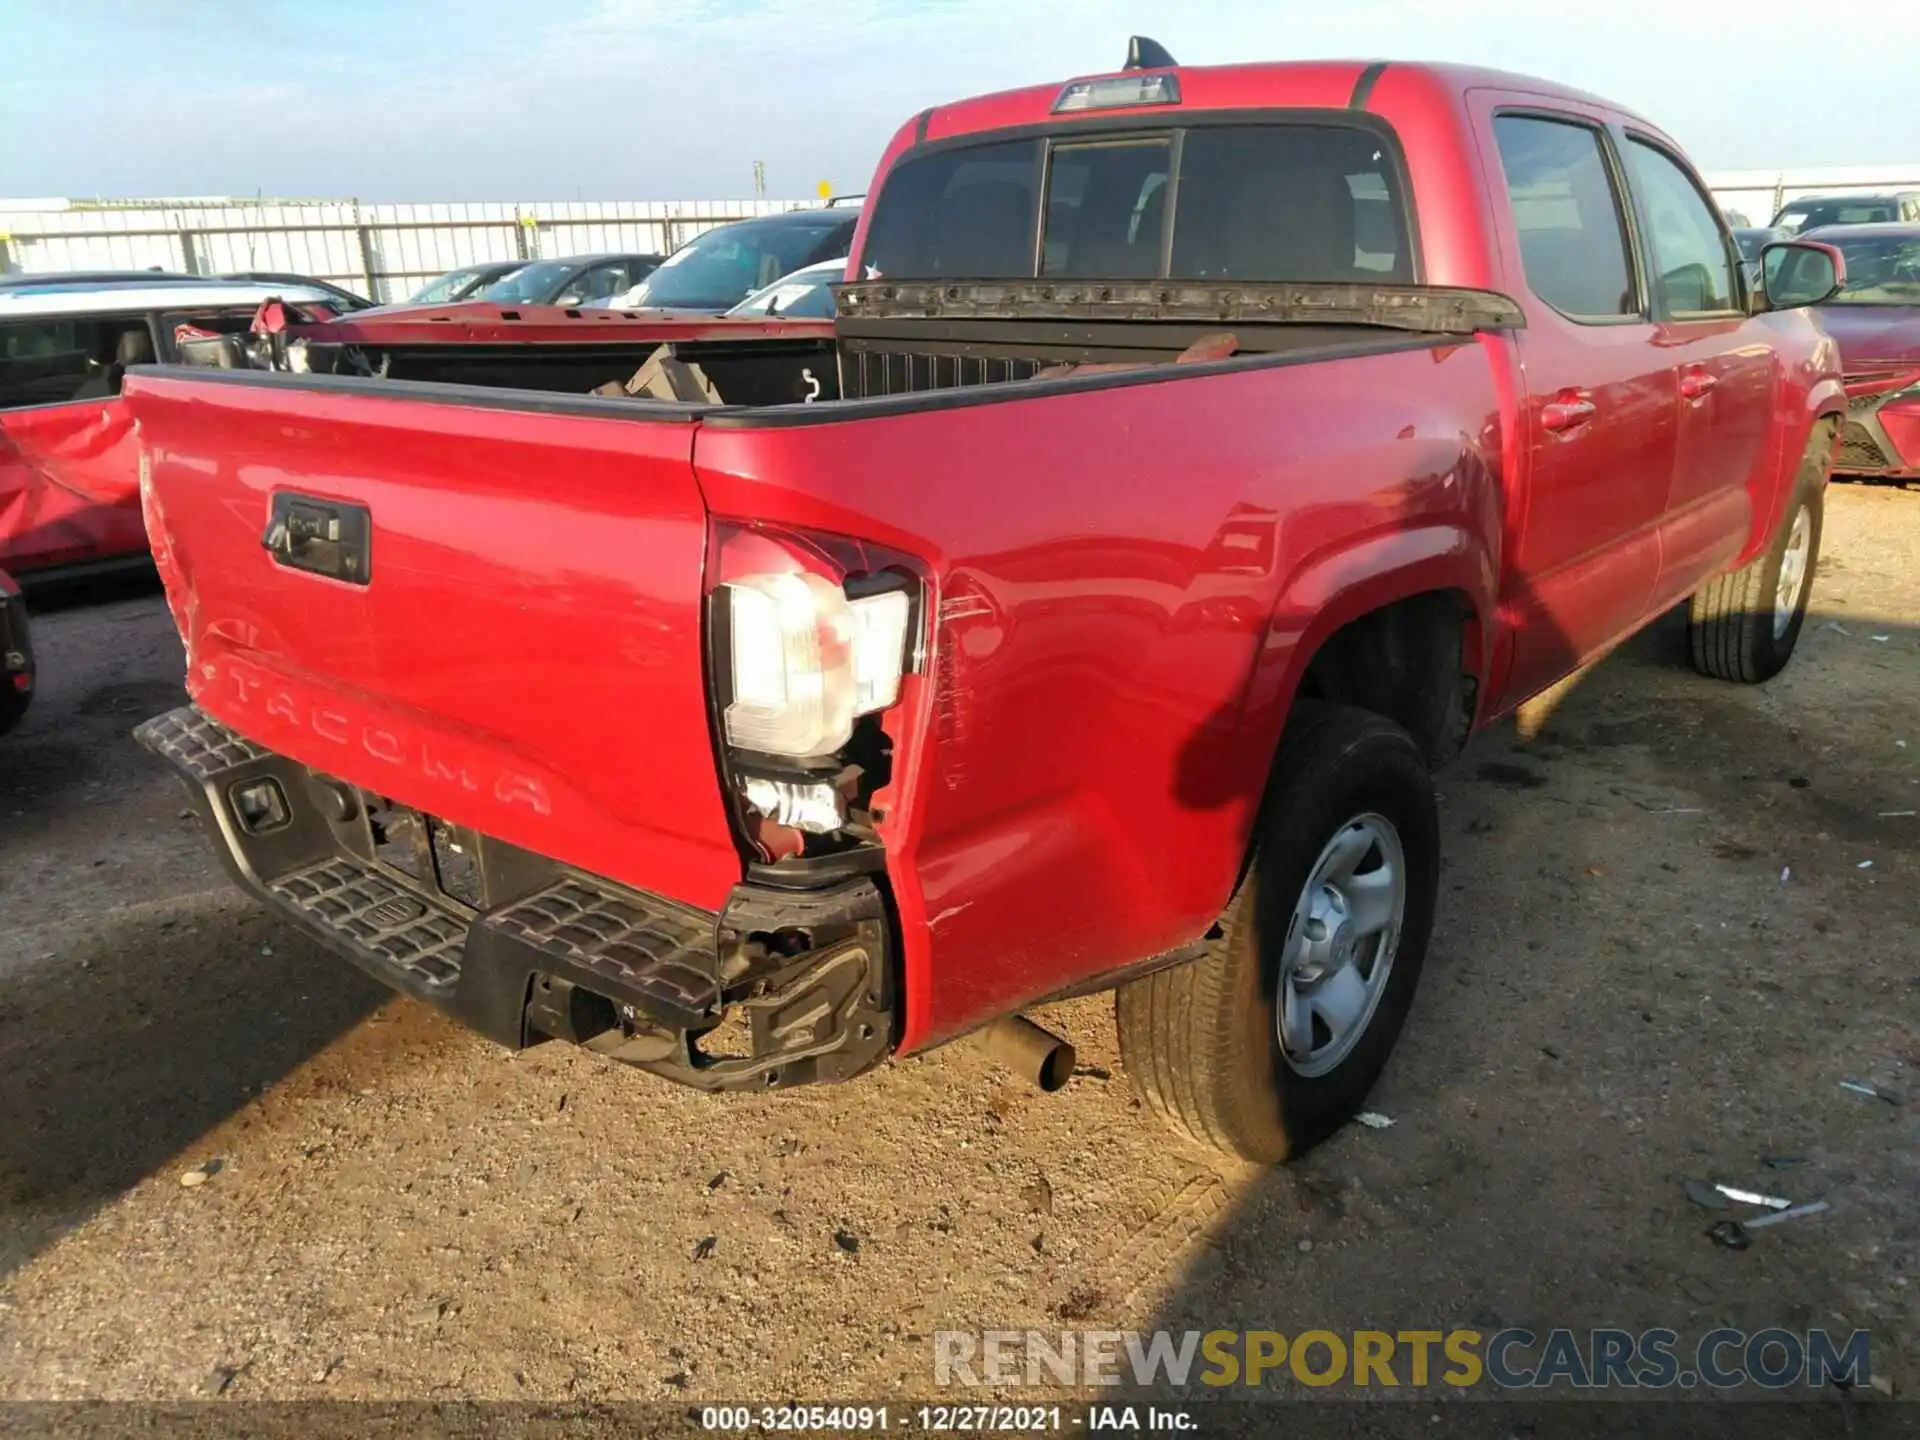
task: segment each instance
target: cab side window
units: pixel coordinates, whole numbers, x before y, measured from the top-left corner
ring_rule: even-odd
[[[1493,125],[1528,287],[1538,298],[1571,319],[1601,321],[1637,316],[1641,309],[1633,281],[1620,198],[1610,176],[1598,131],[1582,122],[1516,114],[1496,116]]]
[[[1629,137],[1627,160],[1631,181],[1650,223],[1657,298],[1664,314],[1679,317],[1737,312],[1738,294],[1727,240],[1708,201],[1685,170],[1666,152],[1638,138]]]

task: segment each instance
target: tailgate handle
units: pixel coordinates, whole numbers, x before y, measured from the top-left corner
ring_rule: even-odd
[[[260,541],[277,565],[364,586],[371,577],[370,513],[367,507],[278,491],[271,496],[269,521]]]

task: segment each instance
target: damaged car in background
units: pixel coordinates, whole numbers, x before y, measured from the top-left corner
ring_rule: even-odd
[[[1810,232],[1806,238],[1831,244],[1845,258],[1846,283],[1818,309],[1821,325],[1839,344],[1848,398],[1848,413],[1836,459],[1836,471],[1853,477],[1908,481],[1920,479],[1920,223],[1848,226]]]
[[[1835,347],[1806,313],[1842,280],[1838,253],[1807,241],[1767,246],[1757,290],[1690,163],[1649,121],[1553,83],[1469,69],[1380,62],[1181,67],[1143,41],[1124,70],[933,107],[904,124],[883,156],[831,320],[533,307],[442,322],[367,313],[265,334],[130,375],[149,533],[187,653],[190,705],[145,722],[137,738],[178,773],[236,881],[343,958],[509,1047],[558,1038],[706,1090],[766,1090],[839,1079],[975,1031],[1044,1088],[1073,1074],[1072,1049],[1022,1013],[1051,999],[1115,989],[1123,1060],[1149,1111],[1198,1141],[1259,1162],[1296,1156],[1351,1117],[1388,1061],[1428,950],[1442,865],[1432,768],[1513,708],[1684,603],[1693,664],[1707,675],[1755,684],[1786,665],[1801,632],[1844,395]],[[721,309],[809,260],[795,248],[765,263],[727,258],[698,297]],[[676,255],[647,285],[705,271]]]
[[[10,277],[0,288],[0,564],[29,587],[146,562],[148,547],[138,499],[138,471],[131,422],[118,394],[128,366],[178,360],[182,336],[209,333],[246,334],[263,302],[277,296],[304,307],[309,318],[326,318],[339,312],[328,291],[307,285],[240,283],[146,272]]]

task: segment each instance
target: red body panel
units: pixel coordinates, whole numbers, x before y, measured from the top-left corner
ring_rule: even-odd
[[[1878,418],[1896,453],[1895,460],[1903,468],[1902,473],[1920,475],[1920,399],[1891,402],[1878,411]]]
[[[0,412],[0,562],[23,576],[51,567],[138,555],[148,546],[139,508],[137,446],[131,419],[118,397]]]
[[[1804,315],[1576,327],[1529,296],[1489,127],[1495,105],[1511,102],[1658,133],[1595,99],[1511,75],[1389,65],[1364,100],[1402,139],[1427,282],[1505,290],[1527,309],[1526,329],[1355,355],[984,391],[962,403],[850,402],[673,424],[535,413],[539,399],[492,392],[487,409],[297,389],[139,378],[128,388],[154,461],[149,513],[204,705],[246,735],[405,801],[629,882],[711,906],[740,873],[716,790],[702,676],[698,566],[714,516],[859,536],[923,560],[934,592],[928,663],[887,714],[895,776],[880,825],[904,945],[908,1050],[1199,937],[1231,894],[1286,713],[1314,651],[1343,624],[1404,596],[1445,590],[1462,602],[1482,724],[1600,652],[1771,535],[1812,425],[1844,407],[1833,347]],[[359,594],[274,569],[257,541],[275,487],[368,501],[376,514],[375,584]],[[257,670],[306,704],[415,745],[463,746],[473,771],[526,765],[555,795],[549,816],[355,750],[241,692]],[[1350,106],[1367,66],[1335,63],[1180,71],[1185,109]],[[637,321],[496,314],[485,318],[345,320],[325,329],[389,343],[568,339]],[[940,106],[896,134],[872,189],[883,206],[886,169],[920,140],[1047,122],[1059,85]],[[1543,423],[1565,391],[1590,399],[1592,420],[1567,430]]]
[[[126,385],[145,440],[147,526],[189,658],[188,690],[207,712],[261,743],[319,769],[569,863],[713,909],[740,874],[712,754],[701,655],[705,518],[689,464],[691,426],[618,417],[590,420],[241,386],[206,387],[138,373]],[[278,567],[260,542],[275,491],[364,504],[378,517],[369,585],[358,586]]]
[[[1483,346],[1469,343],[885,418],[846,425],[700,430],[694,460],[713,513],[862,535],[928,560],[937,604],[933,670],[890,719],[906,765],[883,832],[906,937],[907,1047],[958,1032],[1009,1004],[1195,939],[1213,922],[1236,878],[1289,695],[1313,643],[1344,619],[1421,589],[1455,588],[1490,616],[1498,558],[1486,548],[1498,506],[1496,464],[1476,439],[1497,434],[1498,401]]]

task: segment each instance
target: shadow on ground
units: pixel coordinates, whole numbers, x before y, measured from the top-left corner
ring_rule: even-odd
[[[220,893],[123,911],[63,954],[46,954],[0,973],[0,1070],[7,1076],[8,1102],[0,1111],[0,1275],[11,1271],[59,1233],[177,1156],[183,1168],[204,1158],[182,1153],[194,1140],[377,1008],[388,992],[315,947],[238,894]]]

